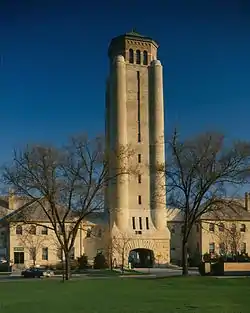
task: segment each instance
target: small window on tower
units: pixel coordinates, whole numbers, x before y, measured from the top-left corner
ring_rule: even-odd
[[[138,163],[141,163],[141,154],[138,154]]]
[[[141,231],[142,229],[142,217],[139,217],[139,227]]]
[[[143,54],[143,65],[148,65],[148,55],[147,51],[144,51]]]
[[[142,203],[141,196],[140,194],[138,197],[138,204],[141,204]]]
[[[149,219],[150,218],[146,217],[146,229],[149,229]]]
[[[136,50],[136,64],[141,64],[141,54],[140,50]]]
[[[138,183],[141,184],[141,174],[139,174],[138,177]]]
[[[134,63],[134,53],[133,49],[129,49],[129,63]]]
[[[133,229],[136,229],[135,217],[132,217],[132,225]]]

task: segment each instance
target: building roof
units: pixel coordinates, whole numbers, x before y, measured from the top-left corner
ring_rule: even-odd
[[[35,223],[42,222],[50,222],[50,221],[45,211],[42,207],[41,204],[46,208],[46,206],[48,207],[47,212],[51,215],[48,205],[47,201],[41,198],[39,199],[31,199],[23,205],[18,209],[14,211],[10,211],[7,207],[1,216],[1,206],[0,209],[0,222],[4,223],[5,222],[9,223],[10,222],[30,222],[28,223],[37,222]],[[96,210],[86,215],[85,221],[89,222],[92,224],[107,224],[108,220],[108,216],[107,212],[99,210],[100,211]],[[67,215],[66,222],[71,222],[77,219],[77,212],[72,211]],[[67,208],[59,207],[61,208],[57,210],[61,219],[64,217],[67,211]]]
[[[244,200],[240,199],[234,199],[236,200],[229,199],[227,200],[223,200],[226,202],[218,204],[217,208],[203,214],[200,218],[200,220],[212,220],[216,221],[220,220],[229,221],[250,221],[250,211],[246,211],[244,204]],[[179,209],[169,209],[168,208],[166,217],[168,222],[183,222],[184,218],[184,211],[183,211]]]
[[[232,220],[239,221],[250,221],[250,212],[246,210],[244,206],[244,202],[242,200],[238,200],[232,201],[233,200],[229,200],[225,203],[221,203],[218,208],[217,210],[213,210],[202,215],[201,220],[215,220],[234,221]]]
[[[146,42],[150,42],[152,44],[157,48],[159,47],[159,44],[152,38],[148,36],[143,35],[132,29],[132,31],[128,32],[113,38],[110,43],[108,51],[109,56],[112,49],[113,51],[114,46],[117,47],[119,47],[119,50],[124,44],[122,43],[125,43],[126,39],[137,40]]]
[[[1,220],[2,223],[4,221],[9,222],[20,222],[47,222],[50,220],[49,219],[41,205],[45,206],[46,208],[47,203],[45,199],[40,198],[38,199],[33,199],[26,203],[18,209],[9,213],[9,214],[5,215]],[[60,210],[58,210],[59,214],[60,217],[63,218],[66,212],[66,209],[60,208]],[[72,221],[75,217],[75,213],[74,215],[72,211],[67,217],[66,221]],[[49,210],[49,206],[48,209],[48,214],[50,214]]]

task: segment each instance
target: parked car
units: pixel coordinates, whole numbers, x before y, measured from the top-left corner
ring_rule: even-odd
[[[25,278],[37,278],[46,277],[50,277],[54,275],[54,272],[50,270],[43,268],[37,268],[33,267],[28,269],[27,269],[21,272],[21,275]]]

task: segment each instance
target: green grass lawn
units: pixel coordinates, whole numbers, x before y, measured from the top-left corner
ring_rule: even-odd
[[[198,312],[203,313],[248,313],[250,309],[250,279],[246,278],[232,279],[219,279],[203,277],[190,277],[186,278],[178,277],[173,278],[157,279],[137,279],[129,278],[123,279],[115,278],[99,280],[77,280],[64,283],[54,280],[32,280],[12,282],[0,282],[0,313],[12,313],[16,312],[23,313],[31,312],[42,313],[81,313],[85,312],[90,313],[150,313],[155,312],[157,313],[184,312],[194,313]]]

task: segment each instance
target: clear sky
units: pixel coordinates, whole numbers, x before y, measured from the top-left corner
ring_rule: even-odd
[[[27,142],[63,142],[68,135],[86,131],[92,135],[103,133],[104,129],[105,81],[108,69],[107,49],[111,38],[136,28],[138,32],[152,37],[160,43],[159,56],[164,66],[164,85],[166,120],[166,132],[169,133],[174,126],[178,126],[183,134],[187,135],[210,129],[216,129],[224,132],[231,137],[250,138],[250,1],[211,0],[133,1],[125,1],[27,0],[1,0],[0,5],[0,53],[1,57],[0,76],[1,133],[0,140],[1,149],[0,161],[8,159],[14,147]]]

